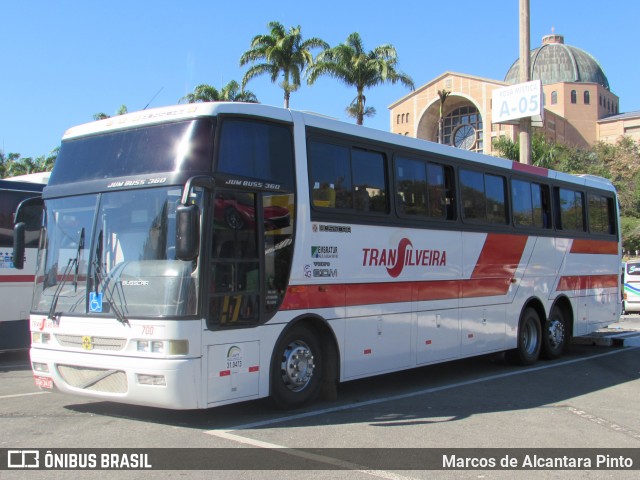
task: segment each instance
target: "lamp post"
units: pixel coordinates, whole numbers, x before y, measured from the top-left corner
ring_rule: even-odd
[[[519,60],[520,82],[525,83],[531,81],[530,68],[530,32],[529,25],[530,21],[529,14],[530,9],[529,0],[519,0],[519,37],[520,35],[519,48],[520,56]],[[531,117],[525,117],[520,119],[519,130],[519,138],[520,150],[519,161],[524,164],[531,165],[532,161],[531,156]]]

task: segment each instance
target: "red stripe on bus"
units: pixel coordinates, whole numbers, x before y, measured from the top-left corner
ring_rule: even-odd
[[[496,278],[494,279],[482,279],[462,280],[461,283],[462,293],[461,298],[474,298],[492,296],[498,296],[505,295],[508,291],[510,282],[510,278]]]
[[[471,279],[434,281],[386,282],[377,283],[295,286],[288,289],[282,306],[282,310],[291,310],[394,303],[416,301],[442,300],[506,295],[510,283],[520,262],[528,239],[527,235],[488,234],[477,261]]]
[[[359,284],[320,285],[294,286],[289,288],[282,305],[281,310],[298,310],[395,303],[415,301],[450,300],[462,298],[475,298],[506,295],[511,282],[511,278],[496,278],[440,281],[406,282],[391,282]],[[617,288],[619,280],[618,274],[610,275],[570,276],[561,277],[557,291],[583,291],[601,288]]]
[[[580,254],[618,254],[618,242],[614,241],[595,240],[574,239],[569,253]]]
[[[462,281],[458,280],[450,280],[448,281],[436,281],[414,282],[413,287],[415,290],[415,296],[414,300],[420,301],[443,300],[461,298]]]
[[[565,276],[561,277],[556,291],[583,291],[601,288],[617,288],[620,280],[618,275],[614,274],[612,275],[600,275],[578,276]]]
[[[505,277],[513,277],[522,257],[528,238],[526,235],[495,234],[488,234],[473,272],[470,278]]]
[[[288,289],[281,310],[289,310],[327,308],[420,301],[446,300],[462,298],[472,298],[505,295],[508,291],[511,278],[489,278],[483,279],[436,281],[408,282],[391,282],[356,284],[322,285],[295,286]]]
[[[34,281],[35,277],[34,275],[4,275],[0,276],[0,283],[21,282],[30,283]]]
[[[513,162],[512,167],[513,170],[520,171],[537,175],[545,177],[548,177],[549,171],[548,169],[531,165],[527,165],[519,162]]]

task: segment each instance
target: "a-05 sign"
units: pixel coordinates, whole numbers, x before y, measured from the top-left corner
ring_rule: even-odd
[[[492,100],[492,123],[513,124],[517,124],[519,119],[528,117],[532,117],[535,126],[542,126],[544,108],[543,103],[542,85],[540,80],[528,82],[507,87],[499,88],[493,91]]]

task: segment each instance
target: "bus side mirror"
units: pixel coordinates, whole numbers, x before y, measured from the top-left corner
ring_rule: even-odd
[[[176,209],[176,238],[175,253],[177,259],[187,261],[193,260],[198,257],[199,249],[199,210],[197,205],[179,205]]]
[[[23,222],[19,222],[14,226],[13,239],[13,256],[12,260],[14,268],[21,270],[24,268],[25,244],[25,234],[26,224]]]

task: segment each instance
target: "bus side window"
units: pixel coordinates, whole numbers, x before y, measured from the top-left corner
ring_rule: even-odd
[[[444,166],[444,177],[445,199],[444,198],[445,206],[445,216],[446,220],[456,220],[457,216],[456,211],[456,204],[455,187],[454,172],[453,168],[449,166]]]
[[[328,208],[349,209],[353,208],[352,188],[349,149],[342,145],[336,145],[318,141],[311,141],[309,145],[309,152],[312,198],[314,207]]]
[[[557,208],[556,215],[557,226],[561,229],[567,231],[577,231],[581,232],[585,231],[584,214],[584,195],[581,191],[563,188],[556,188],[556,196],[555,194]]]

